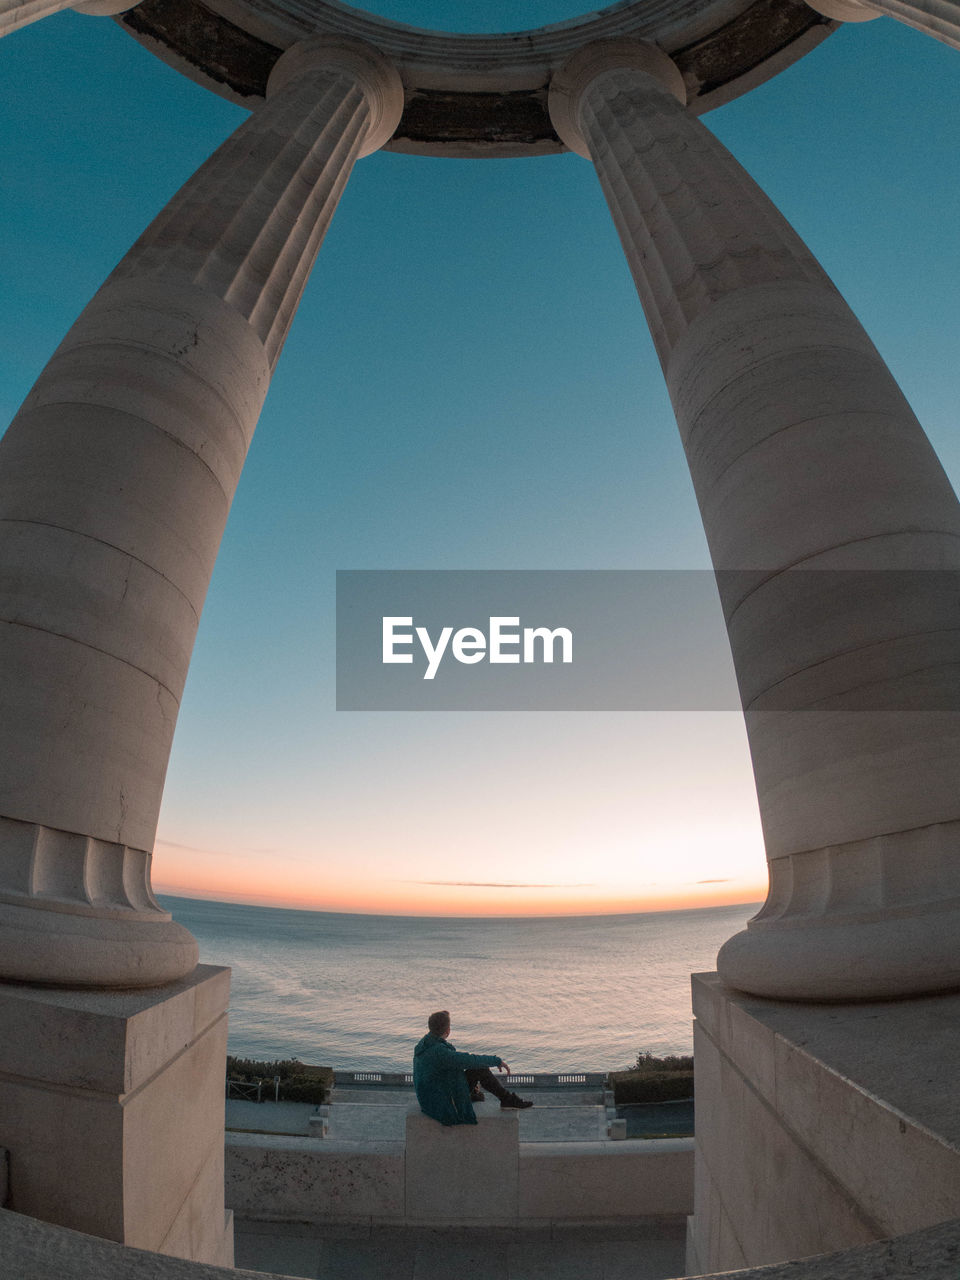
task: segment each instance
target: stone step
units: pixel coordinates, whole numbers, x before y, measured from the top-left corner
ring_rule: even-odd
[[[397,1090],[394,1104],[369,1105],[364,1102],[337,1102],[318,1109],[309,1104],[283,1103],[257,1103],[232,1100],[227,1103],[226,1120],[228,1131],[318,1137],[348,1141],[402,1141],[407,1114],[419,1111],[413,1092]],[[595,1142],[606,1137],[606,1111],[601,1105],[543,1105],[538,1098],[533,1108],[518,1112],[521,1142]],[[475,1105],[478,1117],[500,1114],[500,1106],[494,1099]],[[326,1133],[321,1133],[321,1114],[326,1121]]]
[[[536,1106],[589,1106],[601,1104],[604,1100],[602,1089],[582,1090],[563,1088],[541,1088],[513,1084],[505,1086],[520,1096],[532,1099]],[[413,1086],[381,1089],[370,1086],[337,1086],[331,1091],[330,1104],[348,1103],[352,1104],[359,1103],[372,1106],[402,1106],[407,1099],[414,1100]]]

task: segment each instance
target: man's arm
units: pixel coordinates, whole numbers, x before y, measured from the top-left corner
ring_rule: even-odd
[[[444,1065],[464,1069],[486,1067],[495,1067],[501,1069],[508,1069],[502,1059],[495,1055],[483,1055],[456,1051],[451,1049],[444,1054],[443,1059]]]

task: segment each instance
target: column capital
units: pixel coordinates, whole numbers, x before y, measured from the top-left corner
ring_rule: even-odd
[[[75,11],[91,16],[116,16],[136,6],[141,0],[79,0],[79,2],[69,6]]]
[[[579,122],[579,105],[585,91],[599,76],[624,69],[631,69],[645,73],[657,81],[682,104],[686,106],[687,94],[681,73],[674,62],[656,44],[624,37],[596,41],[582,47],[567,60],[552,77],[549,88],[548,107],[551,121],[559,137],[569,149],[589,160],[591,155]]]
[[[346,37],[314,35],[289,47],[276,62],[269,76],[266,93],[268,99],[292,82],[307,74],[317,71],[343,72],[353,77],[364,95],[370,114],[370,122],[359,154],[364,157],[379,149],[395,132],[403,111],[404,93],[402,81],[396,68],[371,43]]]
[[[807,4],[816,12],[830,19],[847,23],[853,23],[869,21],[880,16],[879,12],[867,5],[861,3],[857,0],[807,0]]]

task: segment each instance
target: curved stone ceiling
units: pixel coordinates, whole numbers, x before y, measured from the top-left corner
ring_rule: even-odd
[[[378,47],[399,69],[405,88],[405,113],[387,149],[426,155],[507,157],[556,153],[565,149],[552,127],[547,110],[547,87],[551,73],[577,48],[592,40],[629,35],[655,42],[676,61],[684,77],[691,109],[696,115],[742,94],[797,60],[839,25],[814,12],[801,0],[629,0],[581,18],[528,31],[498,35],[456,34],[425,30],[387,20],[330,0],[143,0],[117,19],[137,40],[177,69],[232,101],[251,106],[261,99],[270,70],[282,51],[308,34],[326,32],[361,38]]]

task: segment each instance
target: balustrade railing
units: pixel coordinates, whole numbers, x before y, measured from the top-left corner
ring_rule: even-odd
[[[497,1075],[506,1086],[520,1085],[528,1088],[598,1090],[603,1089],[607,1077],[605,1072],[544,1073],[532,1073]],[[339,1071],[334,1072],[334,1088],[376,1086],[382,1088],[400,1088],[413,1086],[412,1072],[386,1071]]]

